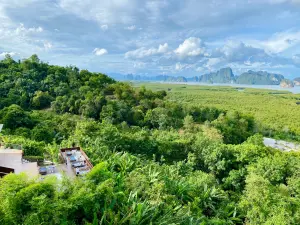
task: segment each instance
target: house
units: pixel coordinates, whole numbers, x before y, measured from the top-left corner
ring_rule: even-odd
[[[18,174],[23,172],[27,174],[32,177],[39,175],[37,162],[29,162],[23,159],[23,152],[22,150],[14,149],[7,149],[3,147],[1,148],[0,149],[0,175],[1,177],[5,175],[10,173],[14,173]]]
[[[61,163],[55,164],[49,161],[37,162],[30,162],[24,159],[22,150],[14,149],[9,149],[5,147],[0,145],[0,178],[10,173],[18,174],[23,172],[32,177],[38,177],[40,174],[40,178],[43,179],[45,175],[53,175],[60,179],[64,175],[73,178],[77,176],[83,175],[89,172],[93,167],[89,159],[85,153],[80,147],[66,148],[60,149],[60,153]]]

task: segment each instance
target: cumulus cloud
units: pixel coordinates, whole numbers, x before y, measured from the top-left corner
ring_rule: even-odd
[[[261,45],[267,51],[271,53],[275,53],[275,54],[283,52],[288,49],[299,44],[300,42],[300,31],[294,31],[296,32],[290,31],[285,31],[287,32],[283,32],[275,33],[272,37],[265,41],[263,41],[260,43],[257,44]]]
[[[49,42],[46,41],[44,44],[44,48],[47,50],[48,50],[52,49],[53,45]]]
[[[104,24],[105,25],[101,25],[101,29],[104,31],[108,30],[108,25]]]
[[[230,41],[228,41],[220,50],[219,48],[220,51],[229,62],[242,62],[251,60],[258,61],[263,61],[270,57],[263,49],[253,47],[242,42]]]
[[[175,70],[179,70],[179,71],[183,69],[184,67],[185,66],[180,63],[176,63],[175,68]]]
[[[205,49],[204,43],[202,42],[200,38],[192,37],[191,37],[187,39],[181,44],[180,44],[178,48],[174,50],[174,52],[179,58],[192,57],[206,54]]]
[[[102,48],[95,48],[93,51],[94,54],[98,56],[101,56],[107,54],[108,52],[106,49]]]
[[[144,47],[131,51],[126,52],[125,54],[125,58],[130,59],[140,59],[145,58],[150,56],[159,55],[166,53],[168,50],[168,44],[166,43],[164,44],[158,46],[160,47],[156,48],[152,48],[148,49]]]
[[[267,68],[290,65],[296,65],[292,60],[285,57],[280,56],[269,53],[262,48],[254,47],[251,45],[236,41],[227,41],[221,48],[217,48],[211,55],[206,62],[205,67],[210,68],[219,68],[225,66],[243,67],[256,68],[254,67],[261,68],[265,67]]]
[[[140,71],[152,73],[169,72],[183,73],[186,69],[186,75],[191,75],[192,69],[203,72],[209,70],[214,70],[225,66],[246,67],[259,67],[266,70],[271,66],[286,66],[287,71],[300,65],[299,53],[300,47],[299,9],[297,4],[300,0],[249,0],[245,1],[231,0],[224,4],[224,0],[204,1],[188,0],[184,1],[176,0],[86,0],[57,0],[54,6],[51,1],[25,0],[0,0],[0,50],[8,52],[19,52],[24,57],[32,53],[38,53],[40,57],[52,63],[54,59],[62,64],[74,64],[97,71],[108,68],[114,71],[127,71],[129,67],[134,71]],[[107,50],[116,54],[109,54],[107,62],[102,68],[94,56],[95,64],[88,60],[84,61],[77,56],[87,49],[94,49],[93,53],[98,56],[107,54]],[[100,42],[106,49],[95,48]],[[71,29],[75,24],[79,29]],[[223,42],[229,39],[236,39],[228,42]],[[103,32],[111,30],[103,35]],[[249,36],[252,40],[246,40]],[[272,35],[274,31],[278,32]]]
[[[15,30],[15,33],[18,35],[30,34],[39,33],[43,32],[43,28],[39,26],[40,27],[32,27],[26,28],[22,22]]]
[[[0,58],[3,58],[7,55],[14,56],[18,54],[14,52],[3,52],[1,53],[0,54]]]
[[[130,25],[132,26],[125,27],[124,29],[132,31],[136,29],[136,26],[134,25]]]
[[[176,71],[180,71],[193,68],[195,67],[195,64],[188,64],[177,62],[175,65],[175,69]]]
[[[15,28],[9,28],[5,27],[1,29],[1,26],[0,29],[0,33],[1,37],[0,38],[8,38],[23,37],[38,34],[43,32],[44,31],[42,27],[25,27],[23,23],[21,23]]]
[[[146,63],[142,62],[134,62],[134,63],[133,67],[135,68],[142,69],[140,68],[145,68],[146,67]]]

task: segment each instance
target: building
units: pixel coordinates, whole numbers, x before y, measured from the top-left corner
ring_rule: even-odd
[[[0,178],[10,173],[18,174],[23,172],[32,177],[36,177],[40,176],[41,179],[43,179],[45,175],[54,175],[60,179],[63,175],[73,178],[77,176],[83,175],[89,172],[93,167],[89,159],[85,153],[80,147],[66,148],[60,149],[60,163],[56,164],[52,162],[43,160],[42,162],[30,162],[24,159],[22,150],[14,149],[9,149],[4,146],[0,146]],[[19,148],[22,149],[21,145]]]
[[[60,149],[60,156],[62,161],[66,167],[66,171],[70,174],[71,173],[75,174],[76,176],[85,174],[89,172],[93,167],[89,159],[83,150],[79,147],[74,147],[72,148],[66,148]]]
[[[18,174],[24,172],[30,176],[36,176],[39,174],[37,162],[29,162],[23,159],[23,152],[22,150],[14,149],[10,149],[0,148],[0,175],[1,177],[9,173],[14,173]]]

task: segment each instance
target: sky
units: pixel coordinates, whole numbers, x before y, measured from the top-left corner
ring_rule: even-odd
[[[0,0],[0,59],[9,53],[16,59],[24,59],[36,53],[42,61],[62,66],[75,65],[81,69],[86,69],[96,72],[108,73],[135,74],[152,76],[162,74],[189,77],[215,71],[224,67],[231,67],[236,75],[249,70],[264,70],[285,75],[288,78],[300,77],[300,0],[125,0]]]

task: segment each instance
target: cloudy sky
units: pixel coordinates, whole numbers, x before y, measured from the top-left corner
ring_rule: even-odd
[[[23,59],[35,53],[43,60],[52,64],[65,65],[75,65],[82,69],[107,73],[129,73],[155,75],[160,74],[194,76],[229,66],[238,74],[246,70],[264,70],[281,73],[290,78],[300,76],[300,0],[167,0],[0,0],[0,59],[8,52],[15,58]]]

